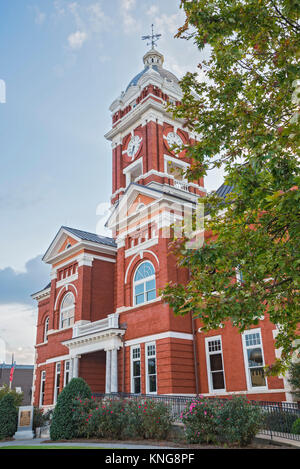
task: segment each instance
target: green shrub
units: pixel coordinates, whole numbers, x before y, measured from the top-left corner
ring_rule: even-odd
[[[200,398],[194,400],[188,404],[180,416],[185,427],[185,434],[186,438],[189,443],[225,443],[243,446],[249,444],[262,425],[263,418],[262,413],[259,407],[253,405],[248,401],[241,397],[233,397],[235,398],[225,400]]]
[[[103,400],[88,417],[87,428],[86,430],[88,435],[93,435],[98,438],[123,439],[123,431],[126,427],[127,423],[126,412],[125,410],[126,404],[123,400]]]
[[[15,406],[18,407],[22,405],[23,399],[23,393],[19,393],[12,389],[11,390],[7,384],[4,384],[0,389],[0,400],[1,402],[2,398],[8,394],[12,395],[13,397]]]
[[[149,400],[145,400],[141,405],[142,422],[141,425],[143,429],[145,439],[159,439],[161,440],[166,438],[170,432],[173,419],[171,414],[170,409],[164,402],[160,401]]]
[[[181,414],[180,416],[185,427],[185,436],[189,444],[190,443],[215,443],[217,440],[216,421],[218,413],[218,401],[215,399],[198,398],[189,403]]]
[[[219,407],[217,421],[217,426],[218,438],[220,441],[241,446],[246,446],[251,442],[262,426],[263,418],[262,410],[258,405],[254,405],[242,397],[235,397],[232,399],[228,399],[225,403],[221,403]]]
[[[289,378],[289,382],[292,387],[294,395],[299,398],[300,396],[300,361],[298,362],[292,363],[292,364],[289,370],[290,375]]]
[[[294,421],[291,431],[294,434],[300,435],[300,418],[298,418],[298,419]]]
[[[18,413],[17,408],[16,408],[13,395],[9,393],[2,398],[0,402],[0,439],[11,437],[14,435],[17,429]]]
[[[145,438],[150,439],[165,439],[171,428],[172,419],[169,408],[163,402],[156,402],[152,400],[140,400],[104,399],[98,403],[90,399],[73,399],[72,416],[73,427],[77,429],[77,436],[88,438],[94,437],[97,438],[120,439],[124,440],[129,439]]]
[[[52,440],[65,439],[71,439],[77,437],[78,433],[78,429],[74,423],[72,415],[72,410],[75,398],[84,399],[91,399],[91,389],[82,378],[73,378],[58,396],[57,403],[53,413],[50,428],[50,436]]]

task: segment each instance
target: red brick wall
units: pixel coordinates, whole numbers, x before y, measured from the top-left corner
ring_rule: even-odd
[[[98,352],[92,353],[80,356],[82,357],[79,360],[79,376],[83,378],[91,388],[93,392],[100,393],[105,393],[105,370],[106,354],[103,350]]]

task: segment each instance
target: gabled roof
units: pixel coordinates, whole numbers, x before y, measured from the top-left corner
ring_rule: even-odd
[[[89,247],[98,251],[101,252],[111,253],[116,251],[117,245],[113,238],[108,237],[85,231],[73,228],[62,226],[59,230],[51,244],[43,257],[44,262],[52,264],[54,260],[56,261],[66,256],[66,253],[72,253],[79,247],[77,246]],[[68,241],[70,241],[71,246],[67,246]]]
[[[108,246],[117,247],[117,245],[114,240],[114,239],[109,237],[97,235],[97,234],[84,231],[64,226],[62,226],[62,228],[73,234],[82,240],[98,243],[103,245],[103,244]]]

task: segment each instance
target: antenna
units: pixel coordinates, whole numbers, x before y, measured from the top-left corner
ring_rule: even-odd
[[[154,34],[154,27],[153,23],[151,26],[152,30],[152,35],[142,36],[142,40],[149,40],[152,42],[148,42],[147,45],[151,45],[152,49],[154,49],[154,45],[155,47],[157,41],[159,40],[162,35],[160,34]]]

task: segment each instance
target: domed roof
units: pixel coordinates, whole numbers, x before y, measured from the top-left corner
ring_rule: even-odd
[[[179,81],[177,77],[171,72],[167,70],[162,67],[164,61],[164,57],[159,52],[152,48],[151,50],[147,52],[143,58],[144,65],[145,65],[144,69],[133,78],[130,82],[126,89],[126,91],[132,86],[136,86],[144,74],[151,69],[158,73],[162,78],[172,82],[178,83]]]

